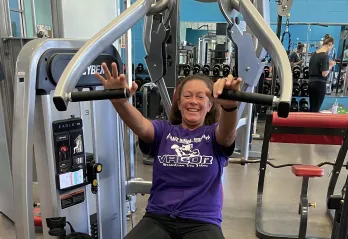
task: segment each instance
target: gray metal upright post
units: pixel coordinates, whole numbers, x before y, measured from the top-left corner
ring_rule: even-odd
[[[12,33],[10,21],[9,2],[8,0],[0,0],[0,23],[1,21],[0,28],[0,37],[8,37],[12,35]]]
[[[64,25],[62,17],[63,17],[62,12],[62,0],[51,0],[51,8],[53,31],[53,38],[64,38]]]
[[[172,100],[174,90],[176,86],[176,83],[178,79],[178,73],[177,69],[178,61],[178,53],[177,49],[179,48],[180,38],[180,17],[179,13],[180,7],[180,0],[176,0],[178,1],[173,1],[173,10],[170,22],[171,30],[171,35],[167,44],[167,56],[168,54],[167,63],[167,72],[165,76],[163,77],[170,97]]]

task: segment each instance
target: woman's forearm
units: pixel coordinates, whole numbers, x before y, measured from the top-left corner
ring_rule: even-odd
[[[238,113],[238,109],[237,109],[232,112],[226,112],[226,111],[222,109],[219,121],[219,124],[217,128],[217,133],[216,137],[219,144],[227,147],[231,145],[235,140],[236,134],[236,128],[238,123],[237,118]]]
[[[131,105],[129,101],[124,101],[126,102],[112,102],[113,105],[120,117],[129,128],[141,139],[149,143],[153,141],[154,139],[154,129],[152,123],[147,119],[132,105]]]

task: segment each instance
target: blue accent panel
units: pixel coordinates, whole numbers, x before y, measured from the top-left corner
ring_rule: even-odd
[[[196,46],[198,46],[198,40],[201,36],[206,35],[207,35],[208,31],[206,30],[197,30],[189,28],[187,28],[186,31],[186,41]]]

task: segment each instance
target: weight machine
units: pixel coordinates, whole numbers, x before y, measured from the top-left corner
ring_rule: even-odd
[[[125,181],[124,154],[121,135],[122,122],[110,103],[107,99],[129,97],[128,89],[114,90],[103,90],[93,73],[97,71],[102,74],[101,62],[117,62],[120,74],[123,66],[119,54],[111,44],[146,15],[144,38],[150,36],[150,45],[146,46],[148,56],[146,60],[152,80],[157,83],[161,91],[166,91],[164,81],[166,70],[164,61],[156,61],[155,56],[162,55],[162,59],[166,59],[165,46],[169,29],[168,20],[176,0],[138,0],[94,36],[89,41],[58,39],[37,39],[26,44],[18,55],[16,70],[13,139],[12,149],[13,163],[13,180],[14,192],[16,236],[21,239],[35,239],[34,229],[32,197],[32,167],[35,158],[40,194],[40,200],[44,238],[48,239],[52,236],[68,238],[67,234],[74,235],[73,231],[84,233],[84,238],[123,238],[126,234],[126,195],[136,193],[149,193],[152,183],[139,180]],[[281,97],[252,93],[247,86],[245,92],[224,91],[220,98],[255,104],[263,104],[277,109],[279,117],[288,117],[292,89],[291,70],[286,53],[280,42],[255,7],[247,0],[240,1],[219,1],[220,5],[229,19],[231,13],[228,9],[235,9],[241,12],[257,38],[278,65],[281,82]],[[246,58],[239,62],[239,76],[248,79],[259,72],[257,58],[250,60]],[[89,130],[92,136],[93,152],[86,153],[84,136]],[[171,107],[168,92],[160,92],[166,108]],[[240,32],[235,41],[247,40],[251,44],[251,37]],[[89,113],[78,103],[82,101],[91,101]],[[245,47],[245,53],[256,54]],[[65,228],[66,224],[70,224],[70,230]],[[158,52],[158,43],[163,47]],[[151,26],[150,32],[146,26]]]

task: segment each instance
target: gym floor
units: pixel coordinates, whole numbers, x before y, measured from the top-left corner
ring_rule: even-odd
[[[256,198],[258,178],[258,164],[251,164],[246,166],[242,166],[237,164],[230,164],[225,169],[223,181],[224,183],[224,198],[223,221],[222,228],[226,239],[251,239],[256,238],[255,233],[255,216]],[[302,178],[293,176],[290,168],[274,169],[268,167],[268,171],[265,182],[264,203],[264,224],[265,230],[274,233],[279,233],[294,234],[298,233],[299,217],[297,213]],[[271,144],[270,149],[269,156],[274,164],[294,163],[313,164],[317,164],[324,161],[334,161],[340,148],[336,146],[306,145],[280,144]],[[331,226],[326,215],[326,194],[331,170],[331,166],[324,166],[325,174],[323,177],[319,178],[310,179],[308,192],[309,198],[309,202],[318,204],[316,208],[310,208],[309,213],[309,219],[307,235],[319,237],[325,237],[330,238],[331,230]],[[128,222],[128,226],[129,230],[139,221],[144,214],[148,196],[137,196],[137,209]],[[15,239],[14,226],[7,218],[0,214],[0,239]],[[136,177],[140,177],[146,180],[151,180],[152,176],[152,166],[143,165],[141,156],[139,153],[136,162]],[[341,189],[347,175],[345,170],[343,170],[336,188],[336,193]],[[254,149],[261,149],[262,141],[254,140]],[[38,232],[38,238],[42,238]]]

